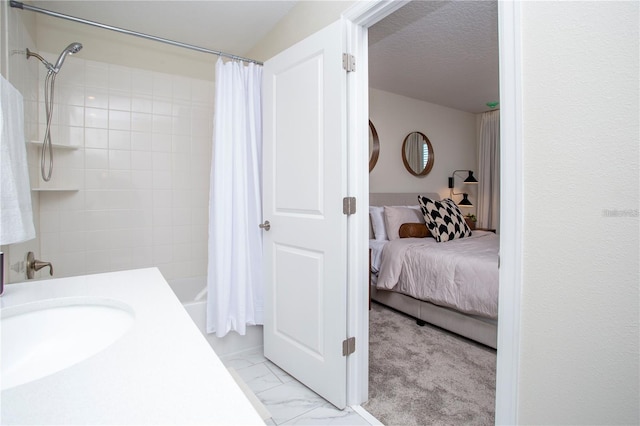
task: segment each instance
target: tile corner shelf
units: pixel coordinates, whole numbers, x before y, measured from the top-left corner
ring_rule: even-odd
[[[36,187],[31,189],[32,192],[78,192],[80,188],[68,187],[61,187],[51,186],[49,187],[46,186],[42,187]],[[76,146],[61,144],[52,143],[52,148],[55,150],[70,151],[77,150],[81,147]],[[42,141],[26,141],[27,145],[32,146],[38,146],[42,145]]]
[[[79,191],[79,188],[74,188],[68,187],[70,188],[60,187],[41,187],[37,188],[31,188],[32,192],[75,192]]]
[[[53,149],[66,150],[77,150],[80,148],[77,146],[61,144],[53,143],[52,144]],[[42,145],[42,141],[27,141],[27,144],[32,145]]]

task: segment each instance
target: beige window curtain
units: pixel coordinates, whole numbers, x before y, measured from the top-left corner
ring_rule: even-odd
[[[481,117],[479,143],[478,206],[477,213],[478,223],[478,227],[483,228],[495,229],[499,228],[500,192],[500,115],[499,110],[483,113]]]
[[[419,173],[424,169],[423,160],[423,142],[421,137],[419,133],[415,132],[410,134],[407,143],[408,148],[406,152],[407,156],[407,160],[409,164],[413,170]]]

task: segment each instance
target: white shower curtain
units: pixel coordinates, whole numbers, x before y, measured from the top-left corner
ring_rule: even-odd
[[[483,228],[497,229],[499,225],[500,195],[500,111],[498,110],[482,113],[480,127],[479,150],[478,196],[477,226]]]
[[[262,238],[262,232],[259,228],[262,214],[261,193],[262,124],[261,117],[261,91],[262,67],[254,64],[245,65],[235,61],[225,63],[219,58],[216,68],[214,127],[209,209],[209,229],[207,290],[207,332],[222,337],[232,330],[242,335],[246,334],[246,325],[263,324]]]

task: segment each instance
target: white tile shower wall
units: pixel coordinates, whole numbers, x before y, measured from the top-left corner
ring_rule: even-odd
[[[53,263],[58,277],[144,267],[157,266],[167,279],[206,275],[208,229],[208,200],[213,114],[214,82],[84,60],[78,54],[67,59],[56,81],[56,106],[52,136],[57,143],[78,146],[78,150],[55,150],[54,178],[50,183],[40,182],[40,186],[78,188],[75,192],[42,192],[40,196],[41,257]],[[44,132],[44,105],[40,102],[40,132]],[[54,61],[55,55],[47,54],[46,59]]]

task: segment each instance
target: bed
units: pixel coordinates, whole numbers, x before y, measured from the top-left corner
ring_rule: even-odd
[[[371,277],[371,299],[414,317],[420,322],[424,321],[496,349],[497,339],[498,268],[498,256],[499,238],[495,233],[475,229],[470,236],[445,242],[436,242],[434,238],[400,238],[397,232],[401,223],[425,221],[418,206],[418,196],[423,195],[435,200],[440,199],[437,193],[370,193],[370,207],[372,228],[370,233]],[[380,212],[383,208],[385,224],[380,224]]]

